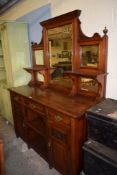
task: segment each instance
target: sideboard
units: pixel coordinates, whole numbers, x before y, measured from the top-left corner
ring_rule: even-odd
[[[46,89],[44,90],[40,88],[25,86],[19,87],[10,89],[11,99],[13,112],[14,120],[15,131],[17,136],[22,138],[28,145],[30,147],[34,148],[44,159],[48,161],[50,167],[54,167],[58,170],[63,174],[70,175],[76,175],[82,168],[82,146],[86,138],[86,129],[85,125],[86,125],[84,116],[86,109],[93,105],[97,101],[92,97],[88,98],[84,96],[72,97],[50,89]]]
[[[28,68],[23,68],[31,75],[31,79],[28,85],[10,88],[11,101],[14,120],[14,125],[17,136],[22,138],[27,144],[30,149],[30,147],[37,151],[48,163],[50,168],[54,167],[61,173],[64,175],[78,175],[82,169],[83,165],[83,152],[82,147],[87,137],[86,129],[85,112],[86,110],[100,101],[105,97],[106,85],[106,79],[107,71],[106,73],[107,53],[107,41],[108,39],[106,27],[103,31],[104,35],[101,37],[97,32],[91,37],[85,36],[81,30],[79,16],[81,12],[79,9],[66,14],[41,22],[43,29],[43,36],[40,44],[32,43],[32,67]]]

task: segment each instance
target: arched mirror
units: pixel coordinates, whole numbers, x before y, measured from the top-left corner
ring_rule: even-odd
[[[78,32],[77,25],[79,21],[78,20],[78,16],[80,15],[80,11],[78,10],[77,10],[70,13],[53,18],[49,20],[41,22],[41,24],[43,27],[44,48],[45,50],[44,59],[46,67],[50,68],[52,70],[48,73],[50,73],[48,77],[48,83],[57,87],[62,86],[60,87],[64,86],[68,88],[72,88],[72,80],[67,76],[65,76],[64,72],[73,70],[76,64],[75,64],[77,48],[77,40]]]

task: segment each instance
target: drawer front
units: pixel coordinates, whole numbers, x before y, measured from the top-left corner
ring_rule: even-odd
[[[70,118],[67,116],[59,112],[49,109],[48,110],[48,119],[51,120],[56,123],[61,124],[70,125]]]
[[[13,103],[12,108],[13,108],[13,112],[14,116],[18,116],[23,117],[23,109],[21,104],[17,103]]]
[[[59,140],[65,143],[66,145],[68,138],[68,132],[63,130],[62,131],[57,128],[53,127],[51,130],[51,136],[57,139],[58,140]]]
[[[11,93],[11,97],[13,101],[18,103],[22,103],[23,98],[21,97],[23,96],[18,95],[13,93],[12,95]]]
[[[95,152],[87,148],[85,150],[85,145],[84,147],[84,173],[86,173],[86,175],[113,175],[117,174],[117,165],[112,163],[112,162],[106,159],[104,155],[99,155]],[[98,150],[97,151],[98,153]]]
[[[24,104],[31,109],[35,111],[39,112],[43,114],[45,113],[45,108],[42,104],[38,103],[35,102],[29,99],[24,99]]]
[[[100,119],[99,121],[98,119],[93,117],[90,115],[87,116],[88,128],[88,137],[101,143],[112,148],[117,150],[117,126],[110,122],[105,121]]]

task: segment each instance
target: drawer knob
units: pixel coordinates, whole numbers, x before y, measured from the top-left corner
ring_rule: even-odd
[[[63,120],[63,118],[61,116],[57,115],[54,116],[56,122],[59,122]]]

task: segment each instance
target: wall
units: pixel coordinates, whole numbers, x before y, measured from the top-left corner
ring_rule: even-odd
[[[103,33],[102,31],[106,25],[107,29],[108,28],[109,43],[108,44],[108,68],[107,66],[108,71],[107,86],[107,91],[106,96],[112,98],[117,99],[117,90],[116,92],[117,86],[117,67],[116,69],[117,61],[116,55],[117,31],[117,1],[115,0],[87,0],[73,0],[75,1],[67,0],[39,0],[41,1],[35,0],[24,0],[24,1],[20,3],[5,14],[3,15],[1,19],[9,19],[13,20],[17,18],[22,16],[28,12],[40,7],[48,3],[51,3],[52,17],[57,16],[64,13],[77,9],[83,10],[82,11],[80,18],[82,24],[81,26],[84,33],[89,36],[92,36],[94,32],[98,32],[102,35]]]
[[[0,20],[16,20],[16,19],[21,17],[22,16],[23,16],[28,13],[40,7],[44,6],[44,5],[49,3],[50,0],[21,0],[12,7],[2,15],[0,16]]]
[[[44,5],[43,7],[38,8],[35,10],[34,10],[27,14],[17,19],[17,21],[21,22],[25,22],[29,24],[28,26],[29,30],[29,37],[30,43],[32,42],[30,41],[39,43],[41,41],[42,37],[42,28],[40,24],[40,22],[48,19],[51,17],[51,8],[50,4],[46,4],[48,5]]]

